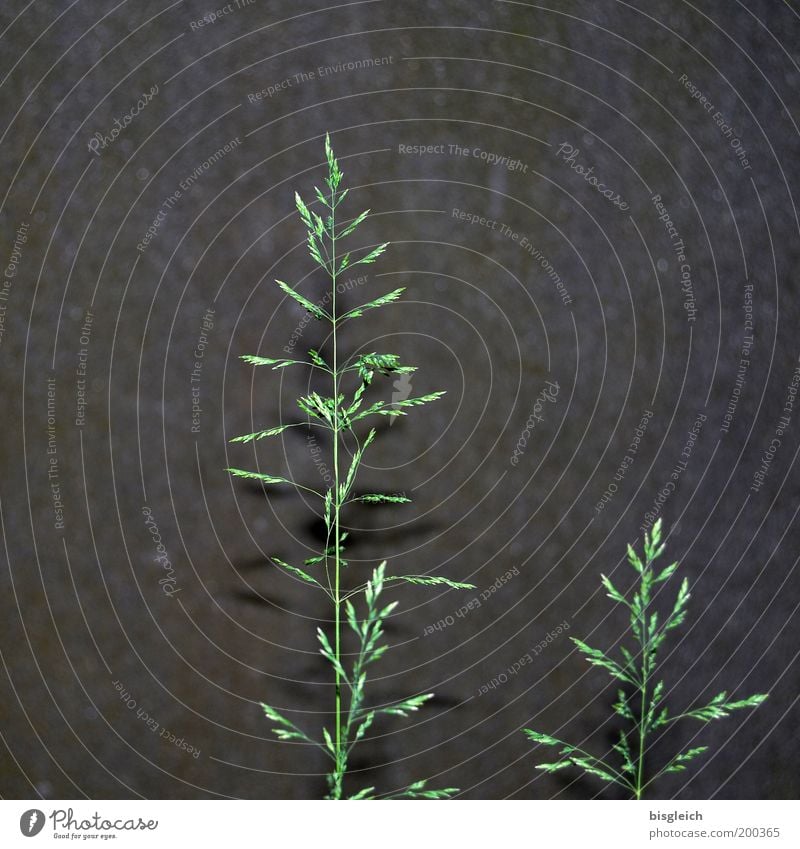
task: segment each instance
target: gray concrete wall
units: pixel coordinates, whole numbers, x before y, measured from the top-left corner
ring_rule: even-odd
[[[553,9],[505,2],[254,2],[199,25],[212,3],[7,3],[2,8],[2,384],[2,648],[0,792],[4,797],[315,797],[324,793],[324,758],[274,740],[256,702],[269,701],[318,731],[333,700],[330,677],[317,652],[314,627],[331,616],[323,600],[268,565],[268,554],[296,563],[319,545],[319,520],[292,494],[229,479],[226,465],[255,467],[254,451],[226,439],[289,416],[309,381],[301,371],[254,372],[238,355],[281,353],[304,316],[272,283],[278,277],[319,298],[326,286],[307,258],[292,195],[322,181],[322,139],[329,130],[351,190],[349,210],[374,209],[355,244],[393,243],[385,258],[341,296],[348,305],[405,285],[406,299],[349,326],[342,343],[347,350],[390,350],[417,366],[412,394],[446,389],[445,399],[381,429],[365,470],[364,487],[413,493],[414,505],[352,512],[352,574],[362,576],[383,557],[394,572],[431,572],[478,585],[474,593],[403,588],[371,697],[377,702],[433,690],[438,699],[411,720],[379,723],[353,760],[361,782],[387,792],[420,777],[462,788],[466,798],[584,798],[617,793],[570,770],[548,777],[533,768],[545,755],[522,739],[523,726],[559,734],[604,753],[618,728],[610,709],[616,688],[574,650],[570,635],[603,647],[618,643],[628,623],[599,588],[600,573],[631,577],[622,557],[656,504],[669,530],[668,550],[694,585],[690,620],[663,655],[674,710],[724,690],[773,694],[758,711],[701,729],[683,726],[653,746],[654,768],[683,742],[712,746],[694,771],[664,778],[656,795],[681,798],[784,798],[798,795],[796,510],[799,406],[780,424],[798,365],[797,14],[784,2],[562,2]],[[303,428],[256,449],[259,468],[319,486],[321,475]],[[296,350],[327,344],[314,322],[296,337]],[[548,380],[560,386],[555,401],[535,405]],[[557,632],[515,675],[508,672],[552,632]],[[156,560],[155,527],[173,570]],[[389,399],[394,387],[385,379],[375,396]]]

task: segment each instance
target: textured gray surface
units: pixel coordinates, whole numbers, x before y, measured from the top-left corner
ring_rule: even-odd
[[[326,607],[265,564],[268,553],[296,561],[318,532],[302,502],[228,480],[224,466],[253,464],[252,451],[226,445],[227,437],[277,420],[303,389],[299,373],[254,374],[236,356],[281,351],[304,316],[271,284],[276,276],[322,292],[306,257],[291,195],[321,181],[322,137],[330,129],[356,207],[376,210],[361,232],[364,244],[392,240],[386,259],[345,300],[406,284],[406,301],[353,326],[352,348],[384,346],[420,366],[413,391],[448,390],[446,399],[384,429],[370,459],[370,484],[414,493],[413,506],[354,515],[354,569],[388,557],[393,571],[432,571],[489,588],[511,569],[520,572],[465,617],[453,615],[472,595],[405,590],[373,696],[377,700],[433,689],[438,701],[411,721],[381,724],[355,761],[365,781],[387,791],[427,774],[473,798],[583,798],[607,791],[573,775],[543,776],[519,728],[530,724],[604,751],[612,731],[608,679],[588,669],[563,634],[503,686],[477,695],[562,622],[598,646],[616,642],[626,623],[598,589],[599,573],[613,573],[676,464],[699,413],[708,417],[662,514],[672,530],[668,546],[694,584],[691,623],[664,662],[676,706],[725,689],[773,694],[760,710],[704,730],[713,752],[693,774],[664,779],[659,794],[687,798],[797,797],[797,451],[800,408],[796,408],[759,492],[750,487],[775,432],[798,359],[797,14],[784,2],[562,2],[549,9],[526,3],[484,2],[256,2],[197,28],[210,3],[12,2],[2,4],[2,258],[20,260],[5,292],[0,356],[6,417],[2,445],[3,570],[0,792],[4,797],[314,797],[324,792],[322,759],[271,739],[256,701],[305,712],[313,728],[331,704],[331,687],[313,638]],[[317,473],[304,435],[258,447],[260,467],[314,482]],[[660,194],[686,246],[695,314],[685,310],[680,266],[652,196]],[[560,384],[515,467],[510,458],[546,380]],[[630,207],[625,211],[604,198],[557,153],[563,143]],[[654,415],[616,494],[597,512],[646,409]],[[205,312],[215,310],[198,380],[202,412],[193,434],[191,377]],[[737,385],[747,282],[751,283],[755,337],[742,385]],[[166,584],[141,509],[149,506],[174,568],[174,584]],[[159,90],[114,140],[89,151],[156,84]],[[303,78],[294,75],[372,57],[384,64]],[[733,126],[749,161],[746,169],[713,117]],[[445,154],[403,155],[398,145],[444,145]],[[55,378],[54,436],[48,433],[48,378]],[[481,151],[521,162],[515,171],[480,159]],[[59,484],[64,528],[55,527],[52,483]],[[455,209],[498,222],[494,228],[460,220]],[[85,424],[75,425],[79,390],[86,391]],[[709,110],[679,81],[684,74],[713,107]],[[734,391],[739,397],[729,430],[721,427]],[[323,342],[310,324],[297,347]],[[450,616],[455,624],[423,637],[430,625]],[[144,251],[137,248],[161,210],[161,219]],[[174,733],[200,755],[161,738]],[[90,339],[82,339],[87,309],[93,314]],[[565,303],[544,263],[569,292]]]

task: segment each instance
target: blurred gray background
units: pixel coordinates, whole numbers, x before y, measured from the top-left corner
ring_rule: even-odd
[[[309,798],[324,795],[325,760],[311,750],[275,741],[257,703],[268,701],[317,734],[333,704],[329,672],[317,652],[314,629],[331,615],[323,600],[267,563],[269,554],[297,563],[319,545],[320,523],[310,506],[290,493],[230,480],[226,465],[259,468],[318,487],[329,446],[298,428],[253,448],[227,443],[233,435],[300,417],[293,400],[309,387],[305,372],[253,370],[237,357],[325,346],[325,336],[272,282],[279,277],[320,298],[326,282],[312,269],[292,200],[323,180],[323,138],[329,130],[349,187],[349,214],[373,208],[353,247],[393,242],[385,257],[340,296],[352,306],[401,285],[406,299],[349,326],[345,349],[393,351],[420,368],[409,386],[377,383],[375,398],[448,390],[444,399],[382,428],[363,473],[362,487],[413,494],[413,505],[352,511],[352,570],[361,576],[385,557],[392,572],[429,572],[476,584],[475,592],[393,589],[401,605],[369,696],[375,703],[431,690],[438,698],[410,720],[379,722],[355,752],[353,784],[390,792],[418,778],[462,789],[463,798],[617,798],[616,791],[568,770],[549,777],[533,768],[550,754],[522,738],[526,725],[606,753],[619,727],[610,707],[617,689],[574,650],[569,635],[609,648],[625,636],[626,620],[600,589],[600,573],[631,582],[622,555],[657,511],[669,531],[668,554],[693,584],[690,619],[662,656],[674,712],[720,691],[772,693],[764,707],[706,727],[681,725],[651,749],[653,770],[682,744],[712,747],[692,772],[663,778],[654,793],[663,798],[790,798],[798,796],[797,522],[799,405],[792,405],[798,372],[798,14],[784,2],[425,2],[244,2],[7,2],[0,11],[3,135],[0,359],[5,413],[0,491],[3,540],[0,795],[13,798]],[[535,405],[548,381],[559,386],[554,400]]]

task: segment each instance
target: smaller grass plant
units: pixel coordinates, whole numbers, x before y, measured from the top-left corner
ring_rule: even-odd
[[[730,716],[733,711],[757,707],[767,699],[767,694],[757,694],[741,699],[729,699],[727,691],[720,692],[706,704],[672,715],[664,704],[665,682],[656,673],[658,652],[671,632],[683,624],[687,615],[687,606],[690,596],[688,579],[683,579],[670,612],[662,621],[653,604],[653,589],[671,578],[679,566],[676,562],[658,571],[653,565],[666,549],[661,540],[662,523],[660,518],[644,538],[644,560],[640,558],[632,546],[628,546],[628,561],[636,573],[637,585],[631,599],[619,591],[604,574],[600,577],[609,597],[628,610],[634,648],[620,647],[621,659],[616,659],[578,639],[571,638],[590,664],[606,669],[612,678],[623,683],[628,689],[620,689],[613,711],[632,726],[627,730],[620,730],[618,742],[612,747],[618,757],[616,766],[558,738],[526,728],[523,732],[535,743],[558,749],[558,759],[540,764],[536,768],[551,773],[574,766],[603,781],[619,785],[639,800],[662,775],[685,771],[690,762],[707,752],[708,746],[693,747],[678,753],[648,778],[645,767],[648,739],[654,734],[667,732],[678,720],[691,719],[704,723]]]

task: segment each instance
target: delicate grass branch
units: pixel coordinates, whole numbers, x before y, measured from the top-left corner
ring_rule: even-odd
[[[615,659],[577,639],[572,640],[591,664],[602,668],[615,679],[630,686],[630,694],[621,688],[612,710],[633,727],[629,730],[620,730],[618,742],[612,746],[622,764],[617,767],[557,738],[528,729],[523,731],[536,744],[559,748],[559,758],[552,762],[539,764],[537,768],[547,772],[555,772],[570,767],[577,767],[589,774],[622,787],[639,800],[653,782],[667,773],[684,771],[689,763],[707,750],[707,746],[695,747],[676,754],[650,778],[646,777],[647,737],[681,719],[689,718],[704,722],[727,717],[735,710],[756,707],[766,700],[767,694],[756,694],[741,700],[729,701],[726,691],[717,694],[708,704],[671,716],[663,704],[665,685],[663,680],[654,678],[658,652],[670,632],[685,622],[690,595],[688,580],[683,579],[670,612],[662,623],[653,605],[653,589],[673,576],[679,564],[674,563],[659,571],[653,568],[666,547],[661,542],[661,520],[657,520],[650,535],[645,534],[643,561],[630,544],[627,551],[628,561],[637,574],[637,588],[630,599],[619,591],[605,575],[600,576],[609,598],[628,609],[630,630],[634,638],[634,649],[620,648],[621,659]]]
[[[365,452],[377,436],[374,428],[361,441],[353,425],[372,416],[406,416],[406,409],[438,400],[445,392],[436,392],[392,404],[380,400],[363,407],[365,396],[376,375],[388,376],[415,372],[415,367],[402,364],[396,354],[371,352],[342,360],[338,334],[341,326],[371,310],[390,305],[400,297],[404,289],[395,290],[339,314],[336,300],[338,275],[351,266],[374,263],[385,251],[389,243],[380,244],[354,260],[351,252],[341,253],[339,241],[352,234],[368,215],[369,209],[338,225],[336,211],[349,191],[339,189],[343,176],[326,135],[325,149],[327,164],[326,191],[314,188],[323,216],[311,208],[295,193],[296,208],[307,230],[307,246],[312,259],[324,270],[330,282],[330,312],[309,300],[284,281],[276,281],[281,290],[317,320],[328,323],[331,331],[330,363],[317,350],[308,350],[308,361],[247,355],[241,359],[254,366],[268,366],[273,370],[301,364],[330,376],[330,397],[314,391],[297,399],[298,408],[309,418],[307,424],[328,430],[331,434],[333,485],[322,493],[281,476],[230,468],[231,475],[257,480],[266,485],[289,485],[322,498],[326,537],[323,552],[305,560],[301,569],[273,556],[272,562],[286,573],[325,593],[333,604],[333,641],[321,627],[317,630],[320,652],[333,669],[334,695],[333,729],[323,727],[321,740],[315,740],[269,705],[261,704],[266,716],[275,724],[272,730],[282,740],[307,742],[323,750],[332,763],[328,777],[329,799],[343,799],[350,752],[364,737],[378,715],[407,716],[433,698],[433,694],[416,695],[386,707],[368,708],[364,702],[369,667],[383,656],[388,646],[382,642],[384,623],[398,603],[378,604],[385,584],[392,581],[473,590],[473,585],[429,575],[386,576],[386,561],[375,568],[370,579],[353,589],[345,590],[342,577],[349,564],[343,557],[347,535],[342,522],[342,511],[346,504],[401,504],[410,501],[405,496],[379,493],[352,495]],[[448,798],[457,791],[453,788],[430,790],[423,779],[386,798]],[[281,424],[233,438],[232,442],[248,444],[278,435],[299,424]],[[354,636],[358,647],[351,669],[344,667],[342,649],[345,623]],[[357,445],[345,470],[342,457],[346,436]],[[350,799],[376,799],[374,786],[357,791]],[[350,599],[363,595],[366,611],[360,619]],[[355,377],[357,385],[349,395],[342,385]]]

